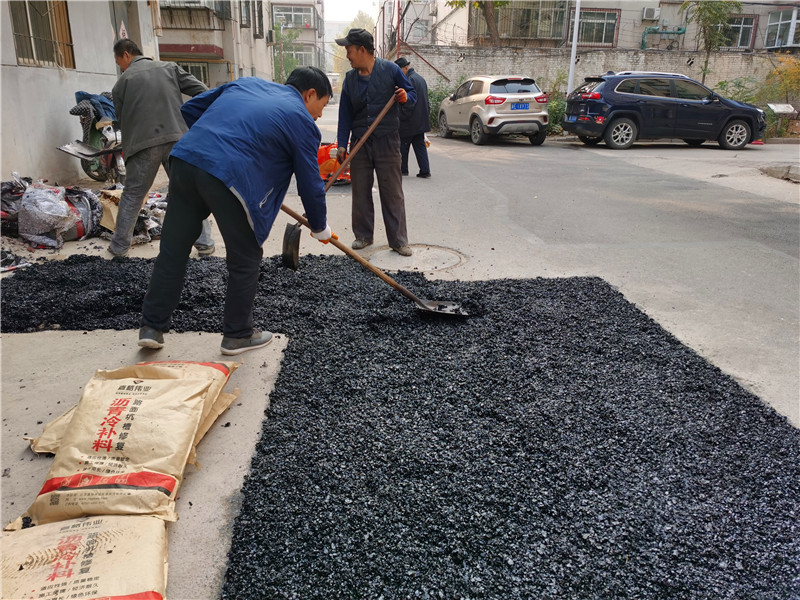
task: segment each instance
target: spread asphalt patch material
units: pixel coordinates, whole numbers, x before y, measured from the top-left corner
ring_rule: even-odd
[[[599,278],[433,282],[416,273],[399,272],[396,279],[420,296],[459,301],[472,316],[464,319],[426,314],[370,273],[344,257],[302,256],[298,272],[280,267],[280,257],[265,259],[255,308],[256,326],[287,334],[290,340],[243,491],[242,508],[235,522],[223,598],[478,598],[792,599],[800,597],[800,430],[685,346]],[[152,261],[74,257],[31,267],[2,282],[3,332],[17,332],[56,327],[64,329],[130,329],[133,344]],[[222,258],[190,260],[189,281],[172,326],[178,331],[220,331],[225,272]]]

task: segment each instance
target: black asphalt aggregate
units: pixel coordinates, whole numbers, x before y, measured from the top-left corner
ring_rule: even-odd
[[[298,272],[280,267],[280,256],[264,260],[255,311],[256,325],[290,337],[244,488],[224,582],[223,598],[658,599],[800,599],[800,430],[679,341],[599,278],[429,281],[418,273],[398,272],[395,278],[422,298],[461,302],[470,318],[428,314],[346,257],[301,256]],[[133,345],[152,260],[75,257],[22,269],[2,282],[2,331],[130,329]],[[212,257],[190,262],[187,287],[172,324],[175,331],[220,331],[225,277],[224,260]]]

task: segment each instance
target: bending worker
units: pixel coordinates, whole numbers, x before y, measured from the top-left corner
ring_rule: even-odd
[[[154,349],[161,348],[183,288],[188,258],[204,219],[213,213],[225,244],[228,276],[223,319],[221,353],[233,355],[264,346],[271,341],[272,333],[254,328],[253,309],[263,251],[262,246],[268,236],[294,174],[313,237],[327,244],[333,234],[327,224],[324,184],[318,172],[317,154],[322,134],[316,124],[332,93],[331,84],[323,71],[313,67],[301,67],[292,72],[284,85],[252,77],[237,79],[191,99],[181,109],[189,130],[172,150],[168,208],[164,221],[160,246],[143,306],[138,346]]]
[[[361,249],[373,244],[374,224],[374,205],[372,196],[373,176],[377,176],[382,213],[389,245],[395,251],[404,256],[410,256],[412,251],[408,244],[404,198],[402,186],[398,107],[394,104],[350,163],[352,202],[352,223],[355,240],[352,244],[353,249]],[[373,36],[362,28],[349,30],[347,37],[335,40],[338,45],[346,47],[347,57],[353,69],[346,74],[341,92],[337,138],[338,143],[337,160],[344,162],[348,141],[353,147],[365,133],[393,94],[399,103],[416,102],[417,97],[414,89],[399,67],[390,61],[375,57]]]

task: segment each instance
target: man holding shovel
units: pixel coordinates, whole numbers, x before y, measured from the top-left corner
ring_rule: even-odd
[[[402,182],[398,108],[393,104],[350,163],[352,199],[352,224],[355,237],[352,248],[358,250],[373,244],[374,222],[374,205],[372,195],[373,176],[377,176],[383,218],[390,247],[402,256],[410,256],[412,251],[408,244]],[[338,145],[337,158],[340,163],[345,159],[348,141],[354,146],[367,131],[392,96],[401,104],[407,101],[416,102],[417,96],[414,88],[397,65],[392,62],[374,57],[374,37],[364,29],[356,28],[350,30],[345,38],[337,39],[336,44],[346,47],[347,57],[353,69],[346,74],[341,93],[337,137]]]
[[[301,67],[293,71],[283,85],[253,77],[237,79],[193,98],[184,104],[181,111],[189,129],[172,150],[168,209],[164,221],[160,246],[143,306],[138,346],[154,349],[161,348],[183,288],[189,254],[205,218],[213,213],[225,244],[228,279],[223,319],[222,354],[233,355],[264,346],[271,341],[272,333],[254,328],[253,308],[262,256],[262,250],[294,174],[313,237],[326,244],[334,236],[327,224],[324,186],[318,170],[317,156],[321,135],[316,123],[332,94],[331,84],[323,71],[313,67]]]

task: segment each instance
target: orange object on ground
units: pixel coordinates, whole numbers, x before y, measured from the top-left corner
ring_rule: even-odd
[[[323,180],[327,182],[340,165],[336,159],[336,155],[338,147],[338,143],[321,143],[318,152],[318,162],[320,175]],[[340,174],[334,184],[350,183],[350,170],[348,168]]]

